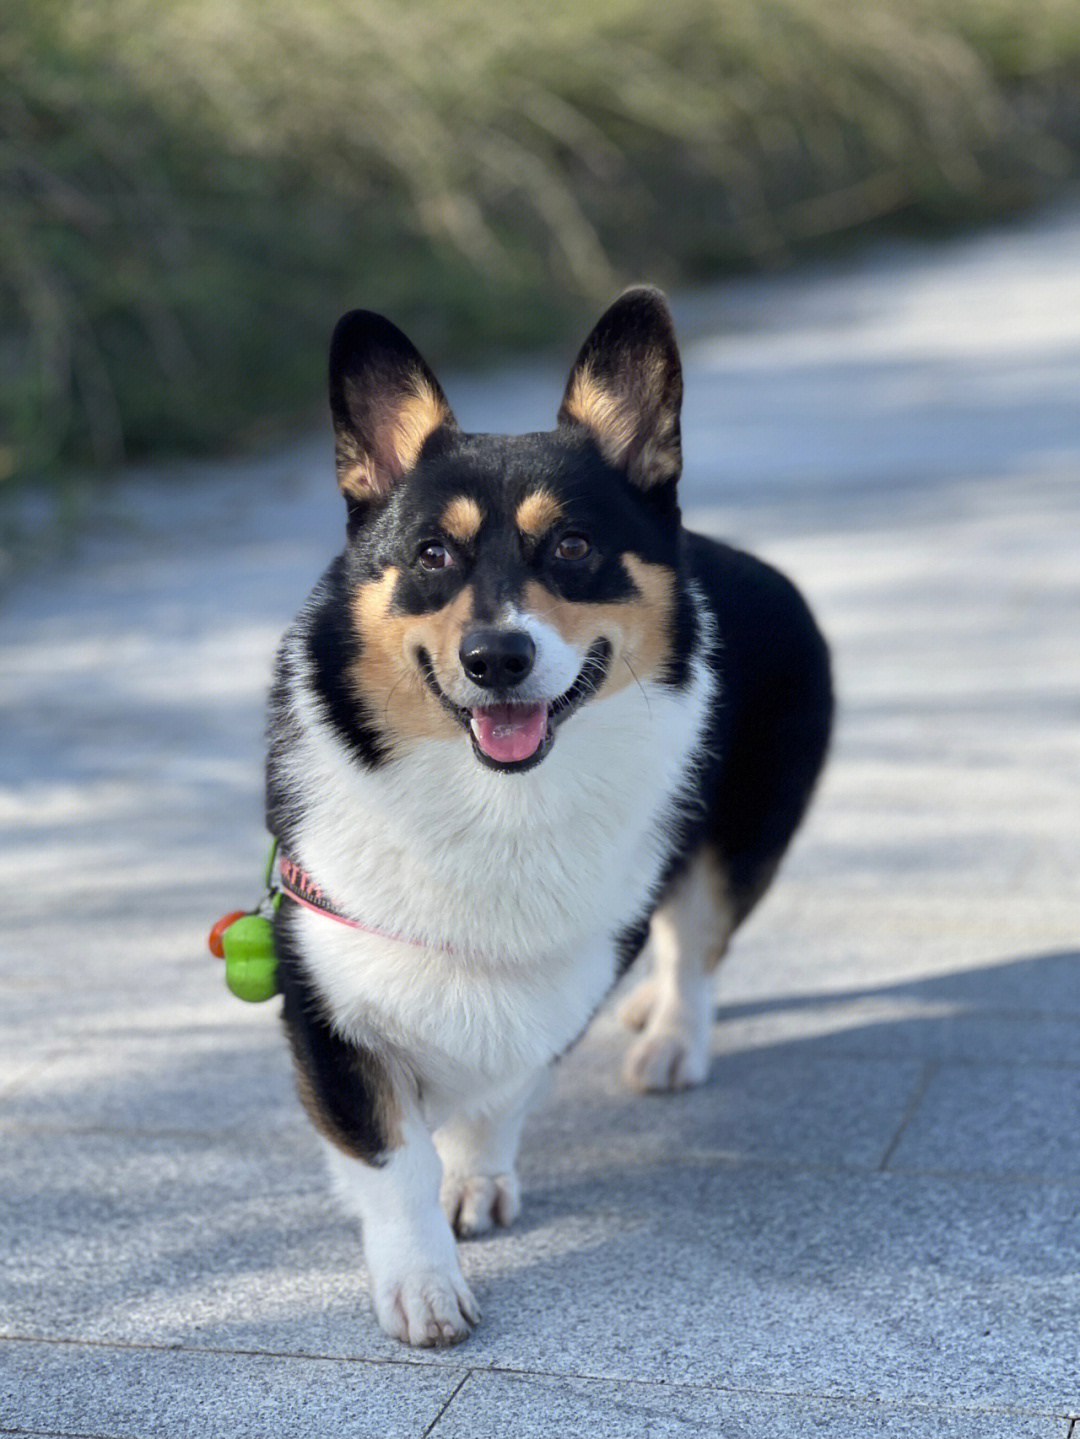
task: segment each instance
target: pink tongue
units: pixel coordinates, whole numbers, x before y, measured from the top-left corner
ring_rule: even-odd
[[[501,763],[515,762],[531,757],[538,749],[546,736],[549,707],[544,703],[531,705],[515,705],[505,704],[472,709],[472,731],[480,747],[486,755]]]

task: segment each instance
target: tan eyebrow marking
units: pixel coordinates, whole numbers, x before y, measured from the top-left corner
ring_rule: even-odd
[[[472,540],[480,530],[483,520],[483,515],[476,500],[467,496],[458,496],[448,504],[440,519],[440,526],[446,534],[460,542],[467,542]]]
[[[554,525],[563,513],[560,503],[551,493],[545,490],[538,490],[528,495],[518,506],[515,516],[515,522],[519,531],[534,537],[539,537]]]

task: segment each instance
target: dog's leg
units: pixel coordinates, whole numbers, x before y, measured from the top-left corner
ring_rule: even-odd
[[[726,951],[735,921],[720,866],[711,853],[702,851],[652,918],[650,944],[654,959],[654,973],[620,1005],[619,1016],[627,1026],[643,1031],[628,1050],[623,1077],[632,1088],[645,1091],[673,1090],[700,1084],[707,1076],[710,1061],[709,1038],[712,1015],[712,974]]]
[[[480,1311],[460,1271],[453,1234],[439,1204],[440,1163],[420,1109],[415,1082],[406,1069],[387,1055],[344,1039],[326,1020],[318,996],[300,965],[287,961],[280,966],[284,996],[283,1017],[293,1051],[299,1094],[325,1145],[332,1181],[345,1210],[361,1222],[373,1302],[379,1322],[386,1332],[413,1345],[446,1345],[464,1339]]]
[[[520,1212],[520,1188],[515,1166],[522,1126],[530,1104],[546,1081],[546,1075],[531,1076],[528,1081],[487,1104],[478,1112],[451,1120],[437,1130],[433,1138],[444,1168],[440,1196],[444,1213],[461,1238],[485,1233],[496,1225],[509,1226]]]
[[[327,1157],[334,1188],[344,1208],[361,1221],[373,1303],[379,1323],[388,1334],[416,1346],[441,1346],[461,1341],[480,1317],[479,1307],[461,1273],[453,1235],[439,1203],[440,1163],[424,1122],[413,1105],[403,1115],[400,1128],[401,1143],[390,1152],[380,1167],[353,1158],[328,1142]]]

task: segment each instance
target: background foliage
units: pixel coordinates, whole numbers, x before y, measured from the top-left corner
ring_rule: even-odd
[[[781,264],[795,249],[887,219],[950,224],[1031,201],[1074,170],[1080,131],[1080,7],[1072,0],[674,0],[554,0],[481,6],[469,0],[17,0],[7,0],[0,49],[0,477],[42,474],[71,463],[106,466],[125,456],[237,446],[297,423],[321,395],[326,340],[336,315],[353,304],[386,310],[439,362],[553,338],[630,276],[671,284],[739,266]]]

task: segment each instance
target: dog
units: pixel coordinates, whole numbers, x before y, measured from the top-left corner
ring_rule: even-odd
[[[282,640],[270,699],[267,824],[280,843],[283,891],[273,924],[285,1023],[302,1101],[323,1141],[334,1187],[346,1211],[360,1220],[375,1314],[386,1333],[421,1347],[461,1341],[480,1316],[460,1266],[455,1240],[513,1222],[521,1205],[515,1158],[528,1103],[648,941],[655,969],[621,1010],[638,1035],[627,1055],[626,1076],[633,1089],[662,1092],[702,1083],[710,1065],[711,977],[735,930],[764,893],[806,808],[827,751],[833,706],[828,646],[790,581],[756,558],[683,528],[679,511],[681,366],[670,313],[660,292],[638,287],[623,294],[594,326],[571,371],[553,431],[515,436],[461,432],[433,372],[401,330],[374,312],[348,312],[332,334],[329,371],[337,478],[347,509],[346,542]]]

